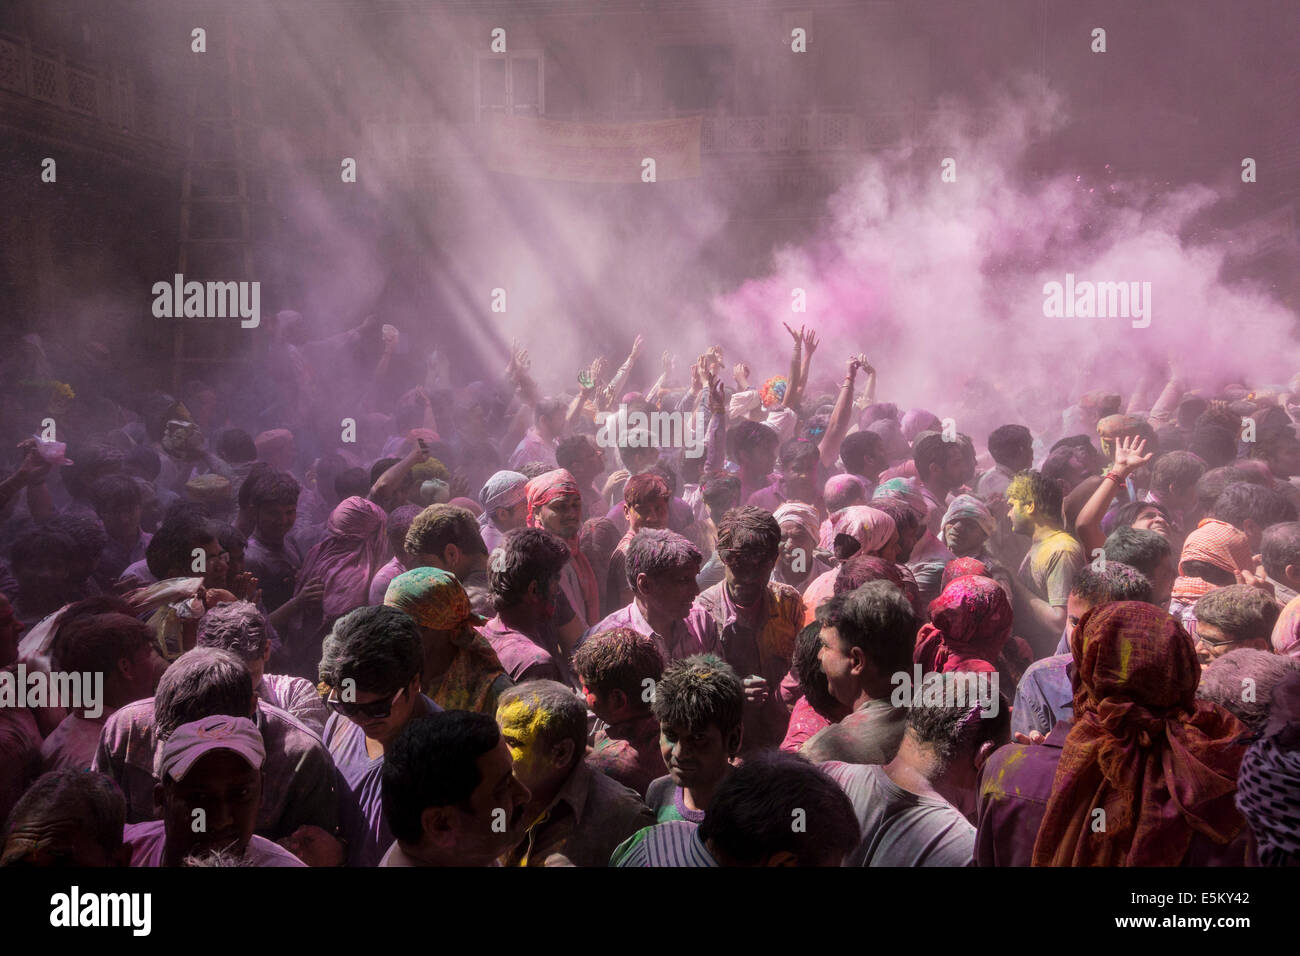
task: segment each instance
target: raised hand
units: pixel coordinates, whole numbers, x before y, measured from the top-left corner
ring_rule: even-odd
[[[814,330],[808,329],[803,335],[803,340],[806,354],[810,356],[818,348],[819,341]]]
[[[634,339],[631,351],[631,357],[633,358],[637,357],[642,349],[644,342],[644,338],[641,334],[637,334]]]
[[[783,322],[782,324],[794,340],[797,347],[803,344],[805,337],[805,327],[801,326],[797,332],[787,323]]]
[[[662,371],[665,376],[669,375],[672,371],[675,365],[675,360],[669,351],[665,350],[662,354],[661,359],[661,363]]]
[[[1122,438],[1117,444],[1115,452],[1115,467],[1118,474],[1126,478],[1135,471],[1154,457],[1154,453],[1143,454],[1146,448],[1146,439],[1136,435],[1130,435]]]
[[[583,369],[578,372],[577,380],[584,393],[592,391],[596,387],[589,369]]]
[[[745,363],[741,362],[736,364],[733,370],[733,374],[738,386],[743,390],[748,388],[748,380],[750,373],[750,367]]]
[[[723,414],[726,408],[725,391],[722,380],[710,373],[708,377],[708,405],[711,414],[718,415]]]

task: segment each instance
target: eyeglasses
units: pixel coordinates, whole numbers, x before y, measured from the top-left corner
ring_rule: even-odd
[[[377,720],[388,719],[397,700],[408,688],[402,687],[388,700],[380,700],[363,704],[341,701],[335,698],[332,694],[325,702],[330,709],[346,718],[353,719],[361,717]]]

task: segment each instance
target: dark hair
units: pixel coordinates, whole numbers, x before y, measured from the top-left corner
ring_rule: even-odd
[[[96,512],[102,518],[104,514],[142,506],[143,494],[139,485],[132,477],[122,474],[106,475],[94,482],[89,491],[89,498]]]
[[[250,492],[250,504],[254,509],[268,506],[297,504],[302,487],[294,476],[287,472],[270,471],[259,475]],[[248,481],[253,480],[251,472]]]
[[[757,450],[764,446],[776,448],[780,440],[775,430],[761,423],[751,421],[746,419],[728,427],[726,437],[729,456],[738,461],[741,454]]]
[[[1237,435],[1233,430],[1213,424],[1203,424],[1197,423],[1188,442],[1188,451],[1200,457],[1211,469],[1229,464],[1236,458]]]
[[[559,536],[540,528],[519,528],[507,533],[500,544],[492,553],[489,570],[489,579],[495,607],[498,611],[515,606],[522,602],[530,584],[536,581],[539,591],[559,573],[571,556],[567,544]]]
[[[156,532],[146,548],[146,561],[150,572],[160,581],[173,576],[191,576],[192,551],[215,537],[215,529],[207,517],[197,505],[182,501],[172,505],[165,514]]]
[[[89,616],[81,616],[66,624],[61,623],[51,649],[51,659],[55,669],[83,673],[102,673],[105,680],[116,671],[118,661],[123,658],[132,658],[143,647],[152,643],[154,634],[147,625],[134,617],[119,613],[111,613]]]
[[[369,473],[369,486],[372,487],[387,470],[393,466],[399,463],[401,459],[393,457],[385,457],[377,460],[371,465]]]
[[[977,752],[986,740],[998,747],[1010,741],[1010,704],[1003,696],[995,715],[983,717],[979,705],[973,703],[957,706],[912,706],[908,711],[907,728],[917,741],[932,749],[940,765],[937,776],[945,772],[964,745]]]
[[[72,538],[65,533],[45,527],[29,531],[20,536],[13,544],[10,550],[10,560],[16,570],[21,569],[32,562],[49,560],[65,568],[73,564],[75,559],[76,546]]]
[[[154,729],[158,740],[166,740],[177,727],[206,717],[218,715],[247,718],[252,713],[255,699],[252,678],[243,661],[230,652],[213,648],[196,648],[183,654],[167,668],[160,679],[154,698]]]
[[[1012,464],[1022,450],[1032,450],[1032,434],[1026,426],[1014,424],[998,426],[989,436],[987,445],[990,455],[996,463],[1008,466]]]
[[[1143,501],[1129,501],[1117,508],[1109,525],[1114,530],[1131,527],[1144,512],[1153,510],[1159,513],[1171,526],[1176,525],[1173,517],[1166,507],[1155,502]],[[1109,523],[1103,520],[1103,528]]]
[[[56,515],[47,520],[42,527],[50,531],[64,534],[73,541],[76,556],[78,560],[95,564],[107,543],[107,537],[102,523],[98,517],[83,513],[70,512]]]
[[[717,548],[720,558],[727,552],[750,551],[765,560],[774,560],[779,554],[781,533],[779,525],[772,513],[756,506],[741,506],[727,511],[717,523]]]
[[[403,505],[388,513],[385,528],[388,546],[391,553],[395,558],[405,554],[405,539],[415,517],[420,514],[423,509],[417,505]]]
[[[1300,565],[1300,522],[1282,522],[1269,526],[1263,533],[1261,546],[1263,564],[1268,576],[1276,581],[1284,580],[1287,565]]]
[[[868,506],[885,514],[894,520],[895,526],[900,538],[906,533],[910,533],[918,529],[921,525],[922,517],[913,507],[900,498],[871,498]]]
[[[813,442],[800,438],[787,440],[780,448],[780,460],[782,472],[789,472],[797,468],[801,470],[809,470],[815,468],[820,456],[819,446]]]
[[[592,692],[603,695],[613,690],[621,690],[631,700],[636,700],[641,694],[646,678],[658,683],[665,665],[654,640],[627,627],[617,627],[591,635],[578,648],[573,658],[573,667],[584,683]]]
[[[1273,434],[1266,437],[1260,437],[1251,448],[1250,457],[1268,462],[1274,462],[1285,449],[1300,447],[1300,441],[1293,432],[1288,430],[1279,434]],[[1285,413],[1275,407],[1271,411],[1277,411],[1285,417]]]
[[[4,844],[15,830],[43,820],[75,819],[107,856],[112,856],[121,848],[126,820],[126,801],[116,782],[108,775],[78,770],[50,771],[39,776],[16,802],[8,816],[0,846]]]
[[[703,561],[703,555],[692,542],[681,534],[665,529],[645,529],[634,535],[626,550],[625,571],[629,586],[635,592],[637,577],[642,573],[652,576],[692,565],[696,566],[696,574]]]
[[[246,601],[219,604],[206,612],[199,622],[196,647],[212,647],[232,652],[245,661],[254,660],[262,656],[271,637],[269,622],[264,614],[254,605]]]
[[[1235,640],[1268,640],[1282,610],[1277,602],[1260,590],[1249,585],[1234,584],[1210,591],[1196,601],[1195,610],[1197,621],[1216,627]]]
[[[1107,563],[1116,562],[1134,568],[1149,579],[1153,577],[1157,569],[1172,553],[1168,539],[1158,533],[1145,529],[1136,529],[1129,526],[1120,526],[1104,542],[1103,549]],[[1142,600],[1139,598],[1124,598],[1128,600]]]
[[[712,725],[720,730],[724,738],[743,723],[745,701],[743,684],[734,669],[720,658],[713,655],[695,655],[667,663],[656,689],[653,712],[662,725],[683,727],[694,733]]]
[[[1080,567],[1071,585],[1070,593],[1094,606],[1119,601],[1137,601],[1151,603],[1152,598],[1151,581],[1134,567],[1110,559],[1108,554],[1104,571],[1095,570],[1091,564]]]
[[[777,853],[790,852],[801,867],[838,863],[860,843],[862,833],[851,801],[829,775],[797,755],[769,751],[747,758],[744,764],[732,771],[720,787],[699,828],[699,839],[708,843],[728,862],[744,866],[758,865]],[[802,827],[791,826],[796,816],[804,822]]]
[[[367,497],[373,484],[369,479],[365,469],[358,467],[351,467],[338,472],[333,478],[333,492],[341,500],[351,497]]]
[[[1300,660],[1260,649],[1243,647],[1231,651],[1211,661],[1202,671],[1196,694],[1196,698],[1219,704],[1257,733],[1263,730],[1268,720],[1275,689],[1291,676],[1300,673]],[[1255,692],[1248,701],[1243,692],[1246,678],[1253,682]]]
[[[482,775],[477,765],[479,758],[495,749],[500,739],[500,731],[492,715],[466,711],[443,711],[410,720],[384,755],[381,789],[383,815],[395,838],[406,843],[418,843],[423,833],[421,818],[424,810],[431,807],[465,807],[482,781]]]
[[[919,480],[923,482],[928,479],[931,465],[943,466],[947,459],[949,449],[958,448],[955,442],[945,441],[941,433],[932,431],[924,431],[917,436],[913,445],[913,458]]]
[[[555,451],[556,464],[560,468],[572,471],[570,466],[578,462],[587,456],[588,451],[592,446],[592,441],[589,436],[580,434],[565,436],[557,443]]]
[[[534,424],[538,423],[544,418],[566,410],[567,406],[566,402],[562,399],[553,397],[547,397],[539,400],[536,404],[534,410]]]
[[[338,619],[323,644],[319,673],[321,682],[336,688],[348,677],[354,680],[358,691],[370,693],[394,693],[420,674],[423,666],[423,647],[419,628],[411,617],[398,609],[382,605],[359,608]]]
[[[412,521],[405,537],[405,551],[413,556],[423,553],[437,555],[440,559],[449,544],[454,544],[467,555],[484,555],[489,552],[483,540],[481,530],[473,513],[463,508],[445,503],[431,505],[423,509]]]
[[[663,477],[657,474],[647,472],[631,476],[624,485],[623,496],[624,503],[638,509],[652,502],[659,501],[668,501],[671,497],[670,487]]]
[[[847,472],[859,474],[868,474],[868,462],[883,463],[886,458],[883,441],[878,434],[865,430],[852,433],[844,438],[840,446],[840,456]],[[869,476],[873,478],[878,476],[879,470]]]
[[[551,464],[544,461],[537,460],[523,463],[515,470],[530,480],[555,470]]]
[[[248,432],[237,428],[226,428],[219,434],[216,444],[216,452],[224,460],[231,463],[242,463],[254,461],[258,456],[254,440]]]
[[[1049,478],[1041,472],[1030,469],[1019,473],[1013,478],[1006,491],[1006,498],[1025,501],[1034,505],[1035,514],[1050,518],[1052,522],[1059,525],[1062,520],[1063,489],[1060,483]]]
[[[847,645],[861,649],[878,672],[887,674],[909,670],[919,624],[912,606],[902,589],[887,580],[869,581],[853,591],[834,596],[818,610],[818,620],[825,627],[834,627]]]
[[[507,689],[498,697],[498,712],[514,703],[523,704],[534,717],[532,724],[537,730],[536,744],[548,748],[570,739],[574,744],[575,761],[583,761],[587,734],[587,711],[585,705],[568,686],[552,680],[530,680]]]
[[[1196,493],[1200,509],[1204,512],[1208,512],[1224,489],[1230,484],[1239,482],[1262,483],[1261,477],[1247,469],[1235,466],[1224,466],[1207,470],[1197,482]]]
[[[835,712],[837,702],[830,692],[827,677],[821,668],[819,656],[821,647],[821,624],[815,621],[802,629],[796,637],[792,663],[792,669],[798,678],[809,705],[821,716],[828,717]]]
[[[103,442],[94,441],[85,444],[81,444],[69,451],[68,456],[73,462],[62,469],[62,478],[65,488],[74,498],[83,499],[87,497],[90,485],[100,477],[105,469],[109,469],[113,472],[121,472],[124,468],[125,456],[121,450]]]
[[[716,472],[707,476],[701,484],[701,498],[710,509],[724,512],[739,505],[740,501],[741,483],[739,478],[733,474]]]
[[[1205,474],[1207,467],[1205,462],[1195,454],[1185,451],[1168,451],[1155,460],[1151,472],[1151,487],[1162,493],[1167,493],[1176,488],[1183,489],[1193,486]]]
[[[151,482],[156,479],[161,470],[161,461],[157,452],[151,447],[147,445],[137,445],[126,453],[124,463],[127,472]]]
[[[1296,507],[1281,493],[1260,485],[1243,482],[1235,482],[1224,488],[1211,509],[1210,516],[1226,522],[1241,531],[1246,520],[1250,519],[1265,527],[1278,523],[1297,521]]]

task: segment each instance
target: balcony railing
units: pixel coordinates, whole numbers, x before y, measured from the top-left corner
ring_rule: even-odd
[[[104,72],[68,63],[62,53],[33,45],[28,38],[0,32],[0,89],[51,105],[70,114],[94,120],[113,130],[172,146],[180,145],[182,132],[178,124],[168,122],[169,113],[158,103],[138,93],[130,79],[113,72]]]

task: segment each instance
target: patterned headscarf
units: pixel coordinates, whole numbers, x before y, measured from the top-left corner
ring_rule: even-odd
[[[1011,633],[1013,612],[1005,593],[996,581],[988,577],[969,575],[954,579],[929,606],[931,621],[920,628],[913,658],[927,671],[959,671],[996,672],[995,663]]]
[[[466,710],[487,713],[494,711],[494,685],[505,673],[490,643],[475,629],[487,621],[473,613],[468,596],[454,574],[437,569],[424,567],[405,572],[393,579],[385,595],[384,604],[406,612],[422,627],[449,632],[456,651],[448,670],[431,694],[432,699],[445,710]]]
[[[538,513],[541,507],[557,499],[569,496],[580,496],[580,490],[575,478],[565,469],[556,469],[529,480],[526,485],[526,498],[528,505],[527,522],[530,527],[541,527]]]
[[[941,592],[946,589],[951,582],[958,578],[970,575],[974,575],[986,577],[991,577],[985,564],[974,558],[967,557],[965,558],[957,558],[948,562],[944,569],[941,581]]]
[[[956,496],[949,506],[942,519],[941,526],[945,526],[954,521],[964,518],[974,520],[987,536],[992,536],[996,528],[997,522],[986,505],[975,496],[963,494]]]
[[[1272,650],[1275,654],[1284,655],[1295,658],[1300,658],[1300,596],[1286,604],[1274,627],[1271,637]]]
[[[802,528],[816,541],[819,537],[819,531],[820,525],[817,512],[812,506],[801,502],[786,502],[776,509],[773,515],[779,525],[788,521],[795,522]]]
[[[1204,519],[1197,528],[1186,537],[1179,561],[1180,576],[1175,580],[1172,592],[1174,598],[1184,601],[1193,601],[1219,586],[1200,578],[1187,576],[1183,570],[1183,563],[1190,561],[1201,561],[1230,573],[1237,570],[1248,570],[1253,568],[1253,559],[1246,534],[1227,523],[1216,519]]]
[[[905,478],[893,478],[879,484],[873,494],[873,498],[891,498],[902,501],[910,507],[917,514],[918,518],[924,519],[930,510],[924,497],[917,488],[914,480]]]
[[[1294,865],[1300,861],[1300,675],[1293,673],[1274,689],[1269,720],[1259,740],[1252,744],[1242,761],[1238,779],[1237,806],[1248,821],[1254,833],[1259,863],[1266,866]]]
[[[897,535],[897,529],[892,517],[881,511],[865,506],[854,506],[840,510],[832,520],[832,530],[835,535],[846,534],[857,540],[861,546],[861,554],[875,554]]]
[[[580,497],[580,488],[571,473],[564,469],[555,469],[528,481],[526,488],[528,511],[527,521],[529,526],[541,527],[539,512],[541,507],[554,500],[572,495]],[[592,565],[579,546],[579,533],[566,541],[572,558],[571,564],[577,577],[584,607],[579,610],[585,613],[585,619],[589,624],[599,620],[599,585]],[[578,595],[570,595],[571,601]]]
[[[385,547],[385,513],[377,504],[358,496],[352,496],[342,501],[331,513],[326,525],[326,535],[308,554],[297,577],[296,594],[311,582],[319,580],[324,586],[322,605],[326,618],[338,617],[367,604],[369,585],[383,558]]]
[[[479,501],[487,514],[499,509],[509,509],[526,499],[526,486],[529,479],[521,473],[502,469],[493,474],[484,485],[479,494]]]
[[[384,605],[402,610],[414,619],[418,625],[435,630],[451,631],[460,629],[466,625],[480,626],[487,621],[473,613],[468,595],[454,574],[440,569],[429,567],[420,567],[403,573],[392,580],[385,594]]]
[[[1185,858],[1194,832],[1223,845],[1235,837],[1245,823],[1233,803],[1248,728],[1221,706],[1195,698],[1201,671],[1192,640],[1179,621],[1158,607],[1142,602],[1113,602],[1087,611],[1070,639],[1075,666],[1074,722],[1065,743],[1033,855],[1033,865],[1179,865]],[[1095,810],[1104,810],[1105,832],[1092,830]]]

